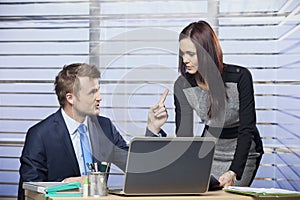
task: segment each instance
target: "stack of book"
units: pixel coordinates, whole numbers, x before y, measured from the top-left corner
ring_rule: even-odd
[[[81,186],[80,182],[72,182],[68,183],[60,182],[24,182],[23,185],[23,189],[28,190],[34,191],[39,193],[43,193],[46,197],[82,197]]]

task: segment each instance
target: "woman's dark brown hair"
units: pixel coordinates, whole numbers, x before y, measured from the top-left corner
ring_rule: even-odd
[[[200,53],[204,50],[206,51],[220,71],[221,73],[223,70],[223,54],[217,37],[214,31],[208,23],[204,21],[199,21],[197,22],[193,22],[183,29],[179,37],[179,41],[185,38],[190,38],[193,43],[194,43],[196,48],[198,51],[198,53]],[[185,66],[184,66],[182,58],[181,57],[179,58],[180,62],[179,69],[181,73],[181,74],[185,74]],[[200,60],[199,66],[201,66],[201,56],[202,58],[201,53],[198,58],[199,62]],[[202,64],[207,64],[205,63],[202,62]]]
[[[223,54],[220,46],[219,41],[214,31],[208,23],[204,21],[198,21],[190,24],[182,30],[179,37],[179,41],[186,38],[190,39],[196,48],[198,61],[198,74],[195,74],[200,77],[200,82],[208,86],[211,100],[211,106],[208,113],[209,117],[211,117],[218,113],[218,111],[223,110],[224,106],[224,102],[226,95],[224,89],[220,89],[220,83],[222,88],[224,88],[225,84],[221,76],[224,68],[223,61]],[[186,67],[181,56],[179,56],[179,64],[178,69],[180,73],[184,76],[186,76]]]

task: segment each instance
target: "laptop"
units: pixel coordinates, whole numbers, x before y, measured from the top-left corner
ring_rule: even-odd
[[[193,137],[160,138],[158,137],[146,137],[142,138],[133,138],[130,142],[124,181],[122,188],[116,188],[112,186],[108,189],[109,193],[127,195],[168,195],[191,194],[200,194],[208,191],[210,179],[210,175],[215,148],[215,141],[213,138]]]

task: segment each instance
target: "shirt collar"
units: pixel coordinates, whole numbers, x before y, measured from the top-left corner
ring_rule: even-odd
[[[61,112],[65,122],[70,135],[72,135],[76,133],[78,127],[81,123],[78,122],[67,115],[63,109],[61,109]],[[83,124],[87,126],[87,119],[86,117],[83,123]]]

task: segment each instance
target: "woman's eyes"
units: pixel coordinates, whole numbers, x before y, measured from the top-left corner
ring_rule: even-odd
[[[194,52],[188,52],[186,53],[190,56],[195,56],[196,53]]]
[[[189,51],[185,52],[185,53],[180,51],[179,54],[180,56],[184,56],[184,54],[186,54],[191,57],[196,55],[196,53],[195,52],[191,52]]]

